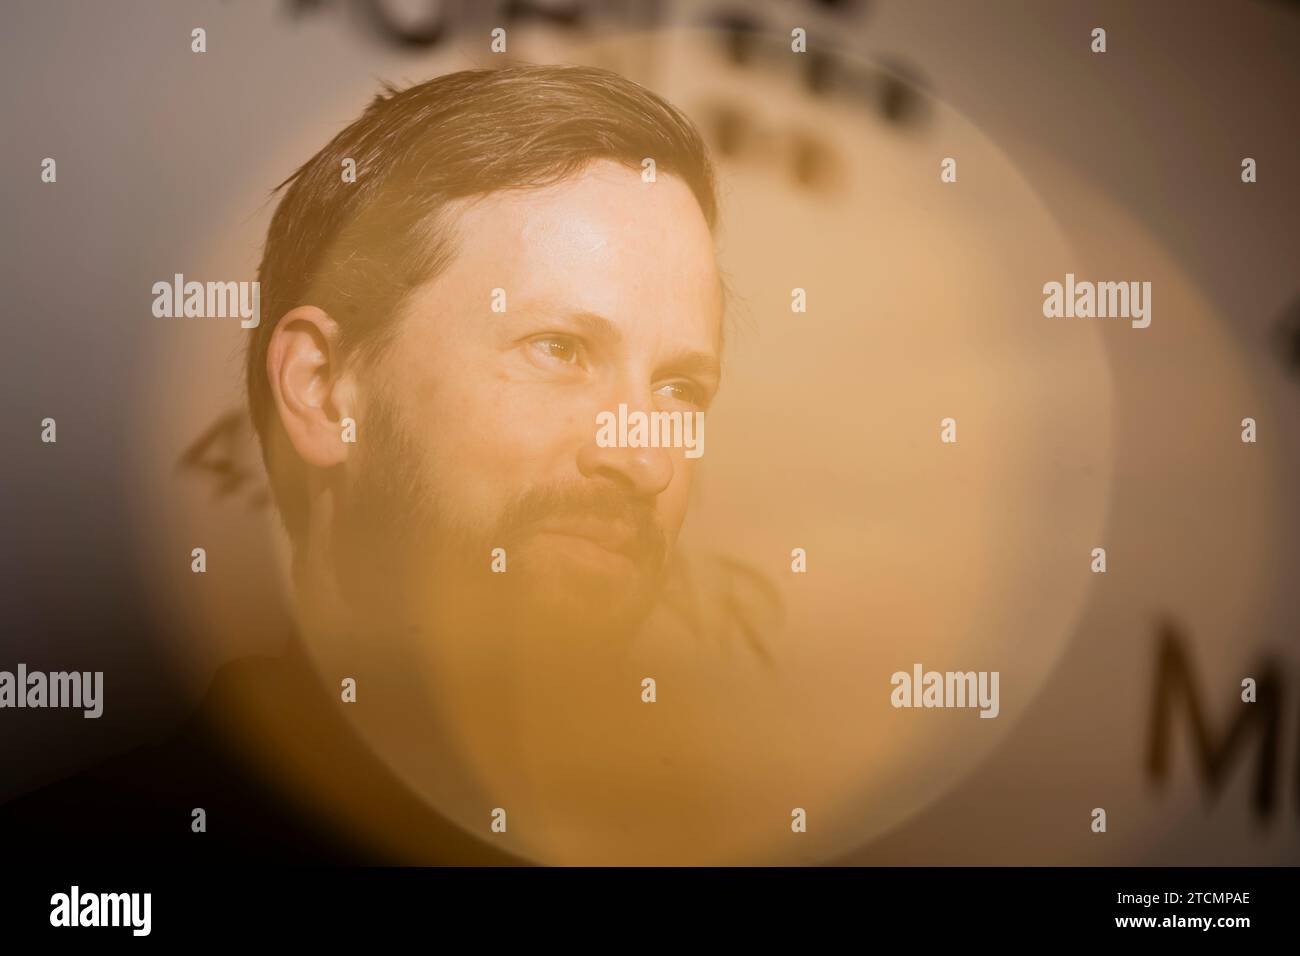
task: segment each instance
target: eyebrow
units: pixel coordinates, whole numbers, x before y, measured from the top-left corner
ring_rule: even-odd
[[[678,374],[708,378],[715,380],[721,380],[721,364],[715,356],[709,353],[692,350],[680,353],[666,362],[662,363],[662,367]]]
[[[685,350],[676,354],[660,364],[660,368],[679,374],[709,377],[721,380],[721,363],[714,353],[696,350]],[[623,334],[617,325],[603,315],[584,310],[565,314],[566,318],[591,337],[612,344],[620,344],[623,340]]]
[[[616,324],[604,316],[588,311],[583,310],[567,314],[566,318],[581,328],[582,331],[593,338],[600,339],[611,344],[618,344],[622,342],[623,336],[621,331]]]

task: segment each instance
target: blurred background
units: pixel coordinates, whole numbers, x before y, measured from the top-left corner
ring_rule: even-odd
[[[0,801],[172,731],[225,660],[274,650],[290,625],[282,548],[242,402],[242,333],[236,320],[153,318],[151,285],[178,272],[195,280],[253,280],[276,186],[361,111],[384,79],[404,86],[447,71],[519,61],[585,63],[613,68],[663,94],[701,125],[723,179],[720,259],[735,293],[725,388],[710,416],[709,453],[684,546],[748,560],[780,592],[783,625],[746,747],[762,755],[737,799],[818,808],[799,851],[748,845],[737,861],[915,864],[1227,864],[1300,862],[1300,660],[1294,580],[1300,565],[1300,515],[1294,492],[1300,455],[1300,275],[1296,243],[1300,4],[1281,2],[761,2],[324,0],[76,3],[18,1],[3,9],[3,239],[5,440],[2,668],[105,670],[107,710],[98,722],[61,710],[0,714]],[[929,669],[1001,671],[1001,715],[891,709],[888,676],[917,662]],[[1152,282],[1152,324],[1042,317],[1043,282],[1081,279]],[[1158,690],[1183,676],[1210,732],[1210,752],[1197,751],[1187,699],[1174,694],[1165,773],[1152,769]],[[713,650],[678,650],[648,648],[647,667],[689,666]],[[1239,701],[1245,676],[1271,688],[1255,706]],[[939,445],[939,420],[958,419],[959,445]],[[209,574],[190,574],[190,548],[208,549]],[[790,574],[790,548],[808,549],[809,574]],[[808,289],[808,313],[790,313],[791,288]],[[42,418],[57,419],[58,444],[40,443]],[[508,28],[508,53],[489,52],[495,26]],[[1108,550],[1107,574],[1089,572],[1093,547]],[[1258,444],[1239,441],[1245,416],[1259,422]],[[1092,808],[1107,809],[1108,833],[1089,831]],[[808,54],[790,53],[793,28],[807,30]],[[957,183],[939,182],[943,158],[957,159]],[[57,159],[58,183],[40,182],[43,158]],[[1240,181],[1244,157],[1257,160],[1258,183]],[[191,53],[193,28],[206,30],[207,53]],[[1091,52],[1093,28],[1107,30],[1106,53]],[[1248,705],[1247,731],[1226,743]]]

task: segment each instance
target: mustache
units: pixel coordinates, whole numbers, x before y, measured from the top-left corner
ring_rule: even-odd
[[[628,539],[630,556],[647,567],[662,566],[667,552],[666,535],[660,525],[653,498],[634,495],[613,482],[580,478],[544,483],[525,489],[508,503],[494,522],[478,522],[439,501],[417,443],[402,425],[395,405],[379,399],[370,416],[370,450],[341,510],[342,530],[339,541],[366,540],[366,531],[380,530],[386,541],[385,555],[400,562],[400,555],[429,547],[431,533],[441,539],[443,546],[472,553],[486,545],[508,545],[525,537],[529,529],[546,524],[599,521],[609,525],[613,536]],[[368,554],[368,562],[376,560],[372,549]]]
[[[621,528],[633,537],[635,553],[647,562],[661,562],[666,552],[666,537],[658,521],[653,500],[633,496],[613,485],[575,482],[555,484],[530,489],[508,506],[499,524],[499,531],[507,540],[517,538],[535,525],[561,522],[565,519],[596,519]]]

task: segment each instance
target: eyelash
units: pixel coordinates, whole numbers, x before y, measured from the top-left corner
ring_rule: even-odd
[[[671,387],[685,390],[688,394],[687,397],[678,398],[678,400],[694,405],[699,406],[703,406],[703,388],[692,382],[688,382],[678,381],[665,383],[659,387],[661,389]]]
[[[535,347],[543,343],[557,343],[572,348],[575,359],[582,352],[582,343],[578,340],[567,336],[555,334],[547,334],[530,339],[530,344]],[[559,361],[566,365],[572,365],[577,363],[556,358],[549,350],[541,349],[542,354],[549,358]]]

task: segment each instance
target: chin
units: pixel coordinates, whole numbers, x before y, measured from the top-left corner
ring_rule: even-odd
[[[523,620],[542,628],[581,631],[604,630],[625,630],[638,626],[648,613],[653,600],[644,587],[624,580],[622,587],[611,587],[608,582],[551,581],[532,582],[515,607],[523,613]]]
[[[642,623],[653,606],[657,592],[658,576],[621,555],[613,559],[597,554],[530,550],[509,569],[513,616],[524,629],[562,634],[610,634],[634,629]]]

